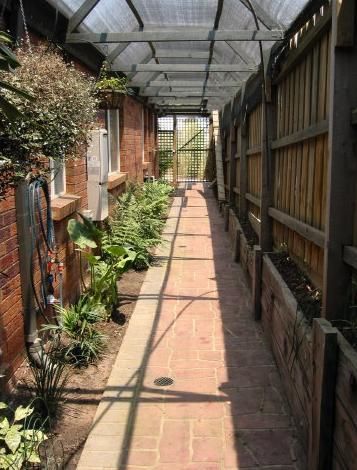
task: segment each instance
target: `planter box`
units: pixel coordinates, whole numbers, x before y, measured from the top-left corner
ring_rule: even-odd
[[[312,344],[311,329],[299,309],[292,293],[268,256],[264,255],[263,259],[262,276],[261,311],[263,328],[270,343],[279,369],[286,394],[306,451],[308,447],[311,424],[311,410],[313,378]]]
[[[98,106],[102,109],[122,109],[125,96],[123,93],[121,93],[109,89],[107,90],[99,90],[98,93],[98,97],[100,102]]]
[[[357,353],[339,332],[338,334],[338,352],[337,375],[335,394],[335,418],[333,450],[333,470],[350,469],[355,469],[357,465]]]
[[[240,254],[240,261],[241,265],[245,271],[248,275],[248,279],[250,286],[253,278],[253,268],[254,270],[253,261],[253,249],[248,243],[238,219],[238,218],[231,208],[229,211],[229,222],[228,226],[229,230],[229,236],[233,247],[235,240],[235,234],[238,229],[240,236],[240,246],[239,250]]]

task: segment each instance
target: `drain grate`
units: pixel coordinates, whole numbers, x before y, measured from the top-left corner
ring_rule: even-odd
[[[159,377],[154,380],[154,384],[158,386],[168,386],[173,384],[174,382],[174,380],[172,378],[168,377]]]

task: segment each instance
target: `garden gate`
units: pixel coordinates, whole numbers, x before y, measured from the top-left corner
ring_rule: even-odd
[[[209,149],[209,118],[200,116],[179,116],[164,116],[158,119],[158,141],[159,171],[160,177],[169,182],[197,182],[208,180],[207,168]]]

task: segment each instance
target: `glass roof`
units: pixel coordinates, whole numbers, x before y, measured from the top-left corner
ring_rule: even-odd
[[[138,19],[130,7],[131,2],[144,25],[144,31],[161,31],[184,28],[201,29],[214,29],[214,26],[219,0],[130,0],[100,0],[78,27],[79,32],[101,33],[106,32],[126,32],[139,31]],[[175,42],[129,43],[112,63],[113,70],[119,70],[128,65],[145,63],[152,64],[207,64],[209,51],[212,46],[211,41],[194,41],[190,42]],[[257,13],[260,30],[274,29],[283,30],[288,28],[310,0],[250,0]],[[225,64],[256,65],[260,63],[259,45],[258,41],[214,41],[211,64]],[[218,26],[218,30],[256,30],[253,14],[245,5],[248,0],[224,0]],[[231,99],[252,72],[209,72],[208,76],[210,83],[221,83],[225,81],[237,81],[237,87],[215,88],[225,95],[207,97],[209,109],[220,108]],[[136,82],[145,82],[152,80],[173,81],[191,80],[204,82],[207,77],[207,72],[181,72],[169,73],[149,72],[127,73],[130,79]],[[47,0],[69,18],[88,0]],[[159,99],[184,104],[188,99],[181,99],[183,93],[188,92],[191,88],[164,88],[144,87],[139,90],[146,95],[164,91],[179,92],[179,97]],[[176,53],[189,52],[206,52],[206,57],[197,59],[175,57]],[[119,44],[97,44],[98,49],[106,55],[110,54]],[[154,53],[158,56],[171,51],[172,58],[155,58]],[[264,51],[274,44],[270,41],[262,41]],[[202,99],[194,97],[190,101],[200,103]],[[200,91],[199,87],[191,90]],[[207,88],[207,94],[211,88]]]

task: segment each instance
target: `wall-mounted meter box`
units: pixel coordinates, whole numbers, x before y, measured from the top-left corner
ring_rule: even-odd
[[[87,165],[88,179],[87,183],[88,203],[88,209],[92,211],[94,221],[101,221],[108,217],[108,192],[107,188],[108,174],[108,137],[106,129],[96,129],[91,132],[91,141],[87,151]]]

